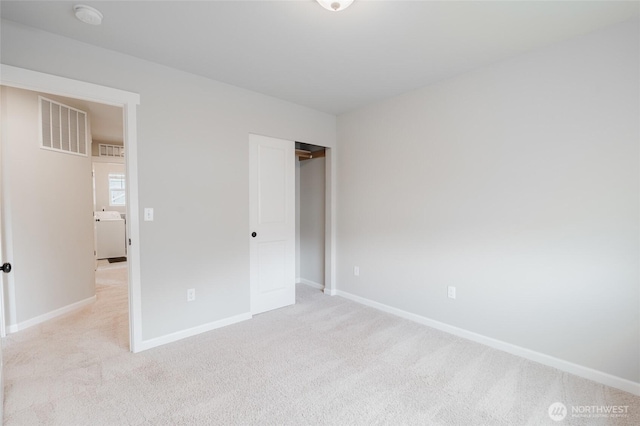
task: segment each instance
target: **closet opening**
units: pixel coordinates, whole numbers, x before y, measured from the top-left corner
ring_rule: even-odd
[[[295,150],[297,159],[295,168],[296,184],[296,283],[304,284],[321,290],[325,289],[325,272],[326,208],[326,147],[300,142],[295,142]]]

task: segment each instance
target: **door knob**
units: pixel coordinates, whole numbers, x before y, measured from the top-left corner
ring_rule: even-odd
[[[7,273],[11,272],[12,268],[12,265],[9,263],[4,263],[0,269],[4,272]]]
[[[251,236],[255,238],[257,235],[257,233],[256,232],[252,232]]]

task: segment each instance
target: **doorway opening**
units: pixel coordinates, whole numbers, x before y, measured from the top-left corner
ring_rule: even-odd
[[[10,229],[7,245],[14,264],[20,266],[8,277],[4,295],[9,333],[17,332],[100,300],[100,307],[111,299],[116,300],[107,307],[121,325],[114,335],[118,344],[128,346],[128,280],[125,223],[126,215],[123,108],[2,85],[3,121],[7,128],[3,135],[3,154],[5,230]],[[100,154],[105,142],[118,146],[118,157]],[[111,266],[116,257],[122,261]]]
[[[4,87],[37,91],[49,98],[57,96],[84,102],[90,102],[116,107],[121,118],[125,157],[126,181],[125,197],[126,201],[126,234],[127,274],[128,290],[123,298],[128,308],[128,346],[130,351],[137,352],[143,349],[141,322],[140,255],[139,240],[136,109],[141,100],[138,94],[6,65],[0,65],[0,84]],[[16,295],[15,271],[27,269],[13,256],[20,243],[13,231],[18,221],[11,214],[14,205],[23,201],[21,196],[11,193],[10,175],[6,172],[7,165],[17,161],[28,161],[24,158],[13,157],[10,151],[3,150],[2,163],[3,167],[2,192],[3,227],[2,240],[5,257],[14,264],[13,272],[5,277],[3,285],[6,290],[2,292],[14,300]],[[15,310],[0,316],[0,333],[5,334],[5,320],[19,329],[34,325],[80,307],[82,303],[91,302],[91,297],[69,305],[57,303],[63,307],[52,311],[41,305],[49,299],[42,294],[30,295],[35,301],[31,308]],[[90,234],[94,233],[94,207],[89,194],[88,211]],[[51,238],[56,228],[52,227],[39,234],[30,233],[30,239]],[[89,253],[91,276],[95,273],[96,264],[94,250]],[[51,180],[65,189],[64,183],[74,180],[55,179],[52,175]],[[91,163],[86,169],[89,191],[91,191]],[[53,191],[45,197],[51,203],[57,193]],[[8,126],[2,126],[3,147]],[[49,270],[39,265],[37,269],[46,275]],[[71,191],[67,190],[64,195],[68,200],[72,200]],[[38,254],[30,252],[29,257],[38,259]],[[9,306],[11,302],[5,300],[4,307]],[[50,270],[56,270],[56,264]],[[31,309],[35,306],[40,311]],[[72,244],[65,247],[76,247]],[[60,118],[59,123],[64,121]]]
[[[335,284],[335,159],[330,148],[254,134],[249,134],[250,250],[250,306],[253,315],[293,304],[296,299],[295,283],[305,283],[331,295],[336,295]],[[308,163],[309,167],[297,165],[301,160],[324,160]],[[309,192],[300,197],[301,190],[307,191],[307,185]],[[306,195],[311,195],[308,201]]]
[[[299,142],[295,143],[296,154],[296,237],[296,283],[307,285],[321,290],[325,290],[325,283],[326,219],[326,168],[326,148],[321,146]]]
[[[126,199],[127,179],[125,164],[125,152],[122,122],[122,108],[110,107],[119,110],[119,114],[92,117],[92,124],[98,120],[100,125],[99,129],[106,128],[112,129],[113,133],[97,133],[93,135],[92,146],[93,207],[95,216],[96,289],[96,293],[104,295],[103,299],[108,300],[115,299],[110,309],[113,313],[118,312],[123,308],[114,302],[121,298],[128,285],[126,217],[127,207]]]

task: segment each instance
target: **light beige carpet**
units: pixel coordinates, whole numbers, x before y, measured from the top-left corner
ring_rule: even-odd
[[[127,288],[117,283],[117,275],[126,273],[122,267],[101,271],[96,303],[76,313],[9,336],[5,347],[5,425],[366,425],[379,424],[400,425],[640,425],[640,398],[619,391],[338,298],[325,296],[320,291],[298,285],[296,305],[254,317],[254,319],[134,355],[128,352]],[[629,406],[626,418],[572,418],[570,413],[562,422],[553,422],[547,413],[550,404],[557,402],[570,406]]]

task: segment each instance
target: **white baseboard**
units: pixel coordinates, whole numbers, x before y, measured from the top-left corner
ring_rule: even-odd
[[[136,345],[136,352],[140,352],[146,350],[177,341],[219,328],[237,323],[243,321],[248,320],[252,318],[252,314],[249,312],[247,313],[241,314],[205,324],[152,339],[144,340],[138,345]]]
[[[14,333],[36,325],[60,316],[76,310],[95,302],[97,296],[93,296],[88,298],[63,307],[22,322],[17,324],[7,325],[6,329],[8,333]]]
[[[338,294],[337,291],[338,290],[333,290],[325,287],[324,290],[324,294],[332,296],[336,296]]]
[[[297,279],[297,283],[303,284],[320,290],[324,290],[325,286],[316,282],[302,278]]]
[[[525,348],[473,332],[415,314],[343,291],[337,289],[336,294],[345,298],[370,307],[446,332],[526,359],[527,359],[609,386],[640,396],[640,383],[635,382],[600,371]]]

